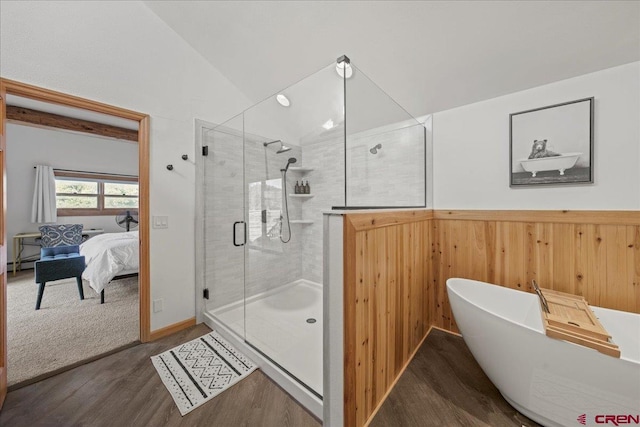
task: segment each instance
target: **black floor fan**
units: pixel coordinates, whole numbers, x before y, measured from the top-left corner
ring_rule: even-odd
[[[126,210],[116,215],[116,219],[115,220],[118,225],[124,228],[128,231],[133,228],[133,229],[137,228],[138,224],[138,215],[137,211]]]

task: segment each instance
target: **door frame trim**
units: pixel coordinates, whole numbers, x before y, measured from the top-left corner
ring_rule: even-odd
[[[0,245],[0,261],[2,265],[0,273],[0,410],[6,394],[7,384],[7,375],[6,284],[6,246],[7,242],[6,229],[6,174],[5,137],[7,120],[6,115],[6,95],[13,95],[74,108],[78,108],[138,122],[139,186],[139,236],[140,240],[139,295],[140,342],[149,342],[151,337],[150,310],[150,278],[149,209],[149,133],[150,117],[146,114],[59,92],[28,84],[0,77]]]

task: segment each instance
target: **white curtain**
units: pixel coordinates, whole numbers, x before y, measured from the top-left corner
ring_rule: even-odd
[[[51,223],[57,221],[56,198],[55,180],[54,171],[52,166],[36,165],[36,175],[33,199],[31,221],[33,223]]]

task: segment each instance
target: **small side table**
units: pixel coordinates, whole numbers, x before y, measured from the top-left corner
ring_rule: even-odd
[[[21,255],[24,245],[24,239],[31,238],[37,238],[41,237],[41,232],[28,232],[26,233],[18,233],[13,236],[13,275],[16,276],[16,269],[21,270],[21,264],[22,260]]]

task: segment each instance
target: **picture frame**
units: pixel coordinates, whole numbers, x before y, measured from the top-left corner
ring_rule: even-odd
[[[531,186],[590,184],[594,182],[594,97],[590,97],[510,114],[509,119],[510,188]]]

